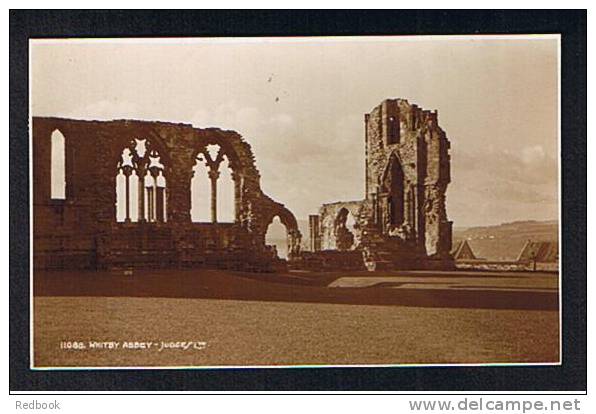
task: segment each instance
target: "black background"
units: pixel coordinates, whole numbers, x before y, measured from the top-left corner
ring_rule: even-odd
[[[586,390],[586,141],[586,11],[292,11],[18,11],[10,10],[10,371],[10,391],[73,390],[187,391],[224,390],[310,390],[481,391]],[[563,364],[559,366],[384,368],[201,369],[171,370],[95,370],[31,371],[29,356],[29,213],[28,64],[28,39],[54,37],[246,36],[458,34],[532,34],[561,33],[562,161],[562,228]]]

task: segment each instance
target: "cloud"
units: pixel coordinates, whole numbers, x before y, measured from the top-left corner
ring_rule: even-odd
[[[201,108],[195,111],[191,121],[196,127],[216,127],[238,131],[250,143],[256,158],[256,164],[261,174],[261,188],[269,195],[287,205],[297,216],[302,217],[317,211],[322,203],[340,200],[363,198],[364,162],[364,145],[362,127],[362,117],[347,115],[334,119],[327,123],[314,124],[312,120],[301,118],[286,112],[267,112],[251,106],[243,106],[234,100],[213,108]]]
[[[509,182],[515,187],[539,186],[548,184],[556,186],[558,178],[558,164],[556,159],[547,155],[541,146],[530,146],[516,152],[508,150],[497,150],[488,146],[484,151],[470,152],[462,150],[456,152],[452,151],[452,169],[456,177],[471,175],[475,176],[498,177]]]
[[[138,105],[132,102],[115,99],[107,99],[95,102],[80,108],[74,109],[64,114],[64,116],[68,118],[92,120],[134,119],[144,119],[140,115],[140,109]]]
[[[481,218],[488,224],[523,219],[552,219],[558,215],[558,181],[556,160],[546,154],[542,146],[527,146],[516,152],[508,150],[496,150],[492,147],[488,147],[482,152],[459,151],[452,153],[452,182],[449,187],[447,198],[449,216],[460,226],[482,224]],[[469,214],[471,206],[474,210],[474,214]]]
[[[545,159],[546,155],[543,146],[539,145],[532,146],[526,147],[521,151],[520,157],[523,162],[527,164],[533,164],[541,161]]]

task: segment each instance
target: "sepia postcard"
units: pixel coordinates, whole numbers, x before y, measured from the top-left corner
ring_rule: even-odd
[[[560,225],[560,35],[378,36],[316,37],[30,39],[29,44],[31,217],[31,368],[38,370],[129,368],[325,367],[561,364],[562,343]]]

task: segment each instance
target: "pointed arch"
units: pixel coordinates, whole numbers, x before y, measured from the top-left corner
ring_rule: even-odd
[[[117,165],[117,171],[115,183],[116,189],[116,222],[136,222],[140,221],[155,222],[167,222],[167,174],[166,167],[162,161],[162,154],[156,147],[152,141],[146,138],[133,138],[121,151]]]
[[[211,221],[210,201],[211,197],[211,191],[208,174],[208,168],[203,161],[196,159],[191,180],[191,222],[207,222]]]
[[[288,247],[287,236],[288,232],[287,228],[281,221],[280,216],[275,216],[267,228],[265,238],[265,244],[269,246],[275,246],[275,251],[278,257],[284,259],[288,258]]]
[[[65,136],[57,129],[51,133],[51,170],[50,174],[51,178],[51,199],[65,200],[66,196],[66,170],[65,147]]]
[[[240,179],[240,175],[235,173],[233,160],[228,153],[225,147],[216,143],[209,143],[200,148],[195,155],[195,164],[191,181],[191,218],[193,222],[232,223],[236,222],[236,207],[237,185],[236,180]]]
[[[391,226],[397,227],[403,224],[404,220],[404,199],[405,193],[404,189],[406,185],[405,180],[405,175],[402,166],[402,164],[397,154],[393,152],[390,157],[383,175],[382,182],[382,186],[386,195],[388,222]]]
[[[302,236],[299,230],[298,224],[296,219],[292,212],[283,205],[276,203],[274,208],[271,213],[264,222],[264,237],[266,240],[266,234],[271,224],[275,218],[278,218],[280,223],[285,227],[287,240],[287,253],[288,257],[295,256],[300,253],[301,245],[301,238]]]
[[[343,207],[338,212],[334,224],[334,233],[336,241],[336,246],[338,250],[352,250],[355,246],[354,227],[356,223],[355,219],[351,213],[347,208]]]

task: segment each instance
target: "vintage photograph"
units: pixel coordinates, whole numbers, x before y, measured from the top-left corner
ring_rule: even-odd
[[[444,35],[436,36],[29,39],[30,146],[31,212],[32,233],[31,364],[32,369],[102,368],[279,367],[561,364],[560,173],[560,35]]]

